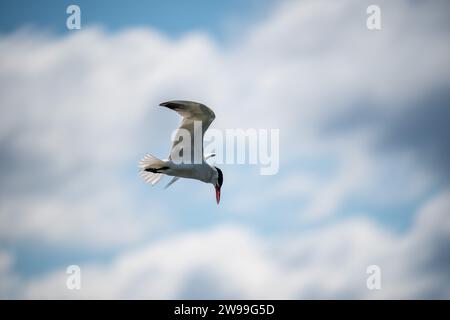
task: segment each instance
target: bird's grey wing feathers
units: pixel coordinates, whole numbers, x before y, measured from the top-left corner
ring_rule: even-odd
[[[181,177],[176,177],[176,176],[172,178],[169,182],[164,188],[165,189],[166,189],[170,186],[175,182],[179,180],[180,178]]]
[[[203,138],[206,131],[215,118],[214,112],[206,106],[200,103],[189,101],[176,100],[178,101],[171,101],[159,104],[177,112],[183,118],[178,130],[183,129],[188,131],[190,135],[191,161],[193,161],[195,152],[201,153],[201,157],[203,158]],[[197,120],[201,125],[201,134],[200,141],[194,144],[195,128],[195,123]],[[179,139],[174,141],[171,148],[171,152],[169,159],[175,158],[173,153],[179,152],[179,150],[175,147],[183,140]],[[197,150],[197,148],[201,148],[201,150]]]

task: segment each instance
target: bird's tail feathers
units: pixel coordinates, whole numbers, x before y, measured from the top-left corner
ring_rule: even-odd
[[[145,182],[150,183],[154,185],[161,180],[163,174],[159,172],[157,172],[158,169],[166,167],[165,166],[165,162],[162,160],[157,158],[150,154],[148,154],[143,157],[139,163],[140,175],[144,180]],[[148,171],[148,169],[153,169],[152,171]]]

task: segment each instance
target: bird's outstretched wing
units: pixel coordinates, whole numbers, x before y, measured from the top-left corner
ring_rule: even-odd
[[[188,131],[190,135],[190,145],[191,157],[189,158],[192,163],[196,160],[204,161],[203,150],[203,138],[206,131],[215,118],[214,112],[206,106],[200,103],[189,101],[171,101],[159,104],[177,112],[183,118],[181,123],[177,130],[183,129]],[[180,156],[180,148],[176,147],[182,142],[182,138],[174,141],[171,148],[169,159],[178,159]],[[201,141],[194,141],[195,137]],[[195,125],[196,121],[198,125]],[[199,130],[201,125],[201,131]]]

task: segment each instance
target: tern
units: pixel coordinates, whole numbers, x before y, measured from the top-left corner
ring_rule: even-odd
[[[217,205],[220,201],[221,189],[223,182],[223,174],[220,168],[210,165],[205,161],[209,158],[215,156],[215,154],[204,155],[203,150],[203,143],[204,135],[206,131],[215,118],[214,112],[209,108],[203,104],[195,102],[178,100],[166,102],[159,104],[161,106],[174,110],[182,117],[182,121],[177,130],[184,130],[190,134],[190,141],[177,140],[173,141],[169,157],[166,159],[162,160],[150,154],[145,155],[139,163],[140,175],[145,181],[154,185],[159,182],[164,175],[173,176],[172,180],[164,187],[167,188],[176,181],[181,178],[195,179],[203,182],[213,184],[215,188]],[[180,156],[180,142],[187,143],[191,154],[190,161],[180,163],[174,160]],[[201,131],[201,141],[195,141],[197,136],[198,125],[200,125]],[[193,161],[196,152],[202,152],[199,161]]]

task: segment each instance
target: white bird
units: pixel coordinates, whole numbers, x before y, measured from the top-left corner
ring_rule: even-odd
[[[223,182],[223,175],[221,169],[210,165],[205,161],[209,158],[215,156],[215,154],[203,155],[203,139],[206,131],[215,118],[215,114],[211,109],[204,105],[196,102],[188,101],[170,101],[159,104],[175,111],[183,118],[181,123],[177,130],[187,130],[190,135],[190,141],[177,140],[173,142],[168,159],[161,160],[150,154],[145,155],[143,159],[139,162],[140,174],[145,181],[154,185],[159,182],[163,175],[173,176],[172,180],[165,186],[168,187],[180,178],[186,178],[199,180],[206,183],[210,183],[214,185],[216,192],[216,200],[218,205],[220,201],[221,189]],[[182,156],[184,149],[179,147],[181,142],[191,151],[189,161],[183,161],[179,162],[174,160]],[[201,124],[201,141],[194,141],[197,136],[198,124]],[[194,161],[197,153],[201,152],[199,161]]]

